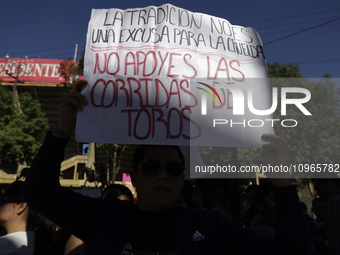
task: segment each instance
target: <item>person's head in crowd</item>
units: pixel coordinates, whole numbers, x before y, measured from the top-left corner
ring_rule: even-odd
[[[340,179],[338,175],[334,173],[333,174],[332,178],[325,179],[319,178],[321,179],[312,179],[313,184],[317,195],[323,199],[325,201],[326,201],[338,191],[340,191]]]
[[[275,197],[273,191],[273,186],[272,182],[265,182],[261,184],[260,184],[256,190],[255,197],[256,204],[258,209],[259,213],[266,217],[268,219],[274,222],[276,219],[276,215],[274,210],[275,204]]]
[[[108,185],[102,192],[100,197],[103,199],[108,199],[117,198],[121,200],[126,200],[130,202],[133,202],[133,196],[131,191],[130,190],[130,189],[123,185],[119,184],[110,184],[112,185]]]
[[[131,172],[131,177],[132,183],[136,188],[138,199],[139,208],[143,210],[152,211],[163,211],[173,208],[178,202],[180,198],[182,189],[184,182],[184,172],[185,166],[184,157],[179,147],[177,146],[160,146],[140,145],[135,151],[133,159],[133,169]]]
[[[8,234],[20,231],[27,231],[33,229],[34,219],[30,212],[29,208],[27,204],[24,200],[21,194],[21,189],[23,185],[24,181],[15,181],[1,194],[0,199],[0,225],[5,229]]]
[[[255,196],[256,190],[258,186],[258,185],[254,184],[256,185],[251,185],[246,188],[245,193],[245,198],[246,202],[249,206],[250,207],[255,208],[256,205],[255,200]]]
[[[311,210],[316,216],[319,222],[323,222],[324,221],[324,217],[325,203],[323,199],[321,198],[314,198],[312,202],[312,206]]]
[[[207,209],[211,209],[214,208],[221,212],[221,213],[226,214],[230,216],[230,205],[233,195],[233,187],[231,182],[227,179],[196,179],[195,186],[193,194],[193,201],[197,203],[199,207],[203,207]]]

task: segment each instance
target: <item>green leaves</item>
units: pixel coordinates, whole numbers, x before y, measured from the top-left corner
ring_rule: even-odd
[[[0,86],[0,153],[1,157],[7,159],[12,162],[21,163],[25,162],[29,165],[32,161],[43,141],[43,132],[48,129],[48,121],[44,114],[40,108],[40,104],[27,93],[21,94],[19,97],[21,105],[22,113],[18,112],[12,102],[12,92],[1,86]]]
[[[293,63],[290,63],[286,65],[282,65],[277,62],[272,63],[274,64],[267,63],[268,73],[270,78],[302,78],[303,76],[299,73],[300,71],[300,69],[298,65]]]

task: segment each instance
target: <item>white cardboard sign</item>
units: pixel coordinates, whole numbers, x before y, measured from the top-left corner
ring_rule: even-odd
[[[227,20],[200,13],[196,13],[168,4],[160,6],[122,10],[118,9],[93,9],[88,28],[84,68],[84,78],[90,82],[82,92],[90,104],[77,114],[76,139],[83,142],[145,144],[214,145],[214,140],[204,139],[200,142],[200,137],[209,136],[202,128],[200,136],[192,135],[190,127],[194,122],[190,119],[193,114],[201,111],[201,97],[191,89],[198,86],[197,81],[204,81],[215,87],[214,81],[223,79],[231,86],[246,86],[244,81],[249,78],[268,78],[266,64],[261,40],[257,32],[253,29],[230,24]],[[237,145],[242,146],[261,146],[260,135],[272,129],[264,126],[255,130],[244,128],[235,132],[228,128],[224,130],[226,137],[232,135],[233,143],[224,142],[223,146]],[[270,104],[270,86],[266,84],[261,87],[260,108],[267,109]],[[233,115],[230,99],[229,105],[218,114],[230,119]],[[244,138],[254,136],[254,141],[249,142]],[[269,116],[257,116],[264,119]]]

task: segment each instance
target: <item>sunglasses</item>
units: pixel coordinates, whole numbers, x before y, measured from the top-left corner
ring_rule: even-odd
[[[143,162],[137,167],[137,171],[140,167],[141,168],[144,174],[148,176],[152,176],[158,172],[162,164],[159,161],[155,160],[147,160]],[[174,161],[169,161],[164,163],[164,166],[166,171],[170,176],[174,177],[178,177],[182,175],[184,171],[185,167],[181,163]]]

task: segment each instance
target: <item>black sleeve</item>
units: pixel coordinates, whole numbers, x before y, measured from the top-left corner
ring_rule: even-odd
[[[31,206],[41,214],[59,226],[67,230],[84,241],[88,241],[94,220],[95,216],[102,206],[102,201],[99,199],[89,198],[64,187],[60,186],[59,179],[60,165],[64,157],[64,150],[68,140],[53,137],[50,132],[47,134],[44,142],[33,162],[27,176],[22,192],[27,202]]]

